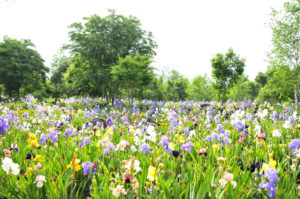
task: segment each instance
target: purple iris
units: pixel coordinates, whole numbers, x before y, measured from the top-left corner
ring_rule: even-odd
[[[32,155],[33,154],[28,153],[30,154],[27,154],[25,159],[31,159]]]
[[[16,152],[20,151],[19,150],[17,146],[18,145],[13,145],[12,143],[12,145],[9,149],[10,151],[14,150]]]
[[[214,118],[215,122],[218,123],[219,123],[221,115],[219,114],[217,114]]]
[[[88,137],[84,138],[84,139],[80,144],[81,147],[83,147],[87,144],[90,143],[90,139],[91,138]]]
[[[148,196],[150,196],[152,194],[153,190],[153,188],[154,190],[156,186],[154,185],[152,186],[148,189]]]
[[[90,173],[91,163],[89,162],[83,162],[82,165],[84,173],[84,175],[88,175]]]
[[[146,154],[150,151],[154,149],[148,146],[150,145],[146,144],[142,144],[144,145],[141,145],[139,149],[143,154]]]
[[[241,121],[238,121],[235,126],[235,129],[241,132],[242,131],[244,130],[245,126]]]
[[[76,133],[75,128],[68,128],[70,129],[66,129],[64,136],[72,136],[72,133],[73,131],[76,136],[78,133]]]
[[[45,134],[41,134],[41,138],[40,136],[39,142],[40,144],[44,143],[47,144],[47,135]]]
[[[250,168],[247,169],[251,171],[249,172],[254,172],[256,168],[257,169],[261,166],[260,162],[258,162],[256,163],[250,165]]]
[[[296,154],[295,150],[300,148],[300,140],[298,139],[293,139],[288,146],[293,152],[293,156],[296,156]]]
[[[185,127],[183,131],[183,133],[185,133],[189,131],[189,128],[187,127]]]
[[[220,140],[220,135],[214,132],[211,134],[212,139],[218,141]]]
[[[108,126],[110,126],[114,124],[114,120],[113,122],[112,118],[109,117],[107,120],[107,122],[106,122]]]
[[[161,141],[161,145],[165,148],[169,147],[168,146],[168,137],[166,136],[162,136]]]
[[[272,111],[274,112],[270,115],[270,119],[275,120],[275,119],[279,119],[279,117],[276,111]]]
[[[10,126],[9,125],[8,120],[4,119],[1,119],[0,124],[0,135],[4,133],[5,130],[9,135],[8,129],[9,131]]]
[[[228,137],[224,137],[224,139],[220,142],[225,143],[228,145],[231,145],[230,140]]]
[[[192,142],[188,142],[188,143],[182,145],[181,148],[184,152],[186,152],[188,148],[189,152],[193,153],[192,152],[193,143]]]
[[[292,150],[298,149],[300,146],[300,140],[298,139],[293,139],[290,143],[288,147]]]
[[[247,113],[246,116],[247,120],[254,120],[254,118],[252,114],[251,113]]]
[[[29,115],[28,111],[27,113],[26,111],[23,115],[24,118],[27,118]]]
[[[161,141],[162,142],[160,142],[162,146],[166,149],[168,153],[171,153],[172,152],[171,147],[170,149],[168,145],[169,141],[168,143],[169,138],[166,136],[162,136]]]
[[[175,150],[173,151],[172,152],[172,153],[176,159],[180,154],[181,153]]]
[[[86,129],[87,128],[89,128],[93,126],[92,123],[88,122],[85,124]]]
[[[218,124],[217,127],[217,128],[221,133],[224,132],[224,128],[222,124]]]
[[[104,155],[110,152],[111,151],[115,151],[115,147],[113,143],[112,142],[108,142],[107,144],[106,142],[106,146],[103,152]]]
[[[271,198],[275,197],[276,193],[274,192],[278,189],[277,188],[275,184],[276,181],[279,180],[278,175],[277,177],[277,172],[276,170],[272,168],[268,168],[267,172],[266,170],[266,175],[262,175],[264,176],[268,176],[268,178],[269,182],[265,183],[260,183],[259,186],[260,189],[268,189],[268,194]]]
[[[204,138],[203,141],[204,142],[206,141],[210,143],[211,141],[211,137],[210,136],[206,136],[205,140]]]
[[[268,176],[268,180],[272,183],[274,183],[278,180],[279,180],[278,176],[277,175],[277,171],[275,169],[271,168],[269,168],[266,172]]]
[[[52,130],[54,131],[50,131],[48,135],[48,138],[52,138],[51,139],[55,144],[57,142],[57,138],[58,134],[57,136],[57,130]]]
[[[224,133],[224,137],[225,135],[228,139],[230,136],[230,131],[229,130],[225,130]]]

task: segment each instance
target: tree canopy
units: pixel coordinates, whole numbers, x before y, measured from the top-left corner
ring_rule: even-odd
[[[222,95],[221,99],[223,104],[224,98],[224,96],[228,90],[228,88],[232,87],[238,80],[241,75],[243,74],[245,65],[245,61],[236,54],[233,51],[233,49],[229,49],[227,53],[224,55],[219,53],[211,60],[212,68],[212,75],[215,80],[215,86],[219,93],[219,96]]]
[[[291,0],[283,4],[283,9],[277,10],[273,9],[270,25],[272,29],[273,33],[273,39],[272,37],[273,44],[273,48],[271,56],[272,57],[271,62],[272,65],[286,65],[292,68],[294,73],[294,94],[296,107],[298,104],[298,96],[299,84],[298,77],[300,66],[300,0]]]
[[[142,89],[149,84],[152,80],[154,76],[153,69],[154,68],[150,66],[151,62],[151,56],[141,56],[139,53],[134,56],[133,57],[129,55],[124,58],[125,59],[120,59],[118,65],[113,66],[111,72],[112,78],[114,82],[114,83],[118,85],[118,87],[127,89],[128,95],[128,99],[130,100],[135,96],[134,94],[134,90],[137,89]]]
[[[34,44],[29,40],[21,40],[21,41],[7,37],[4,37],[3,42],[0,43],[0,84],[3,84],[5,86],[5,90],[9,97],[17,97],[31,93],[31,94],[35,93],[39,97],[46,94],[45,91],[46,73],[50,70],[44,65],[44,61],[39,54],[34,48]]]
[[[95,95],[101,95],[107,98],[107,101],[112,100],[116,92],[113,88],[113,84],[111,70],[113,66],[117,65],[120,58],[124,58],[129,55],[134,56],[138,53],[143,56],[148,55],[150,56],[155,55],[155,49],[157,45],[153,39],[152,33],[142,29],[140,21],[136,18],[131,16],[127,17],[117,14],[112,10],[109,15],[103,18],[97,15],[83,18],[86,23],[74,23],[69,27],[72,29],[69,33],[71,43],[67,46],[70,50],[72,55],[71,64],[68,73],[70,77],[74,76],[77,78],[69,78],[69,83],[73,84],[73,88],[85,85],[87,89],[92,90]]]

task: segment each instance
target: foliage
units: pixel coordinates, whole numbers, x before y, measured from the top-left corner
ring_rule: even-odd
[[[60,99],[58,104],[53,105],[51,102],[41,103],[30,95],[21,102],[8,102],[0,105],[0,198],[129,198],[172,198],[176,199],[187,198],[239,198],[243,199],[256,198],[300,198],[299,184],[300,160],[300,145],[298,124],[299,118],[294,114],[295,108],[289,105],[277,104],[273,106],[266,102],[260,104],[249,101],[220,103],[211,101],[207,108],[200,103],[189,101],[177,102],[135,101],[133,105],[141,105],[142,109],[136,108],[131,111],[127,100],[116,100],[114,106],[101,106],[105,99],[93,98],[76,98]],[[102,118],[102,122],[94,125],[92,121],[96,117]],[[105,128],[103,122],[107,123]]]
[[[271,59],[272,65],[286,65],[290,66],[293,70],[294,74],[294,92],[296,107],[298,103],[298,89],[299,91],[298,75],[300,67],[300,6],[300,0],[290,0],[284,4],[281,10],[273,10],[270,25],[272,29],[273,33],[273,48],[271,56],[272,60]]]
[[[69,58],[61,53],[54,56],[52,64],[51,79],[50,77],[51,83],[51,92],[56,99],[64,95],[67,91],[65,83],[64,74],[66,72],[70,65],[69,64]]]
[[[255,78],[255,82],[259,83],[262,87],[266,85],[265,84],[267,83],[267,75],[265,73],[259,72]]]
[[[205,74],[204,76],[198,75],[197,77],[193,79],[189,87],[189,95],[188,99],[190,100],[199,101],[209,101],[215,98],[216,94],[217,94],[214,88],[211,80]]]
[[[138,99],[148,99],[152,100],[163,101],[165,96],[164,94],[166,89],[166,85],[164,82],[163,77],[162,75],[158,77],[155,75],[154,74],[153,80],[146,88],[142,90],[142,95],[138,97],[140,98]]]
[[[227,53],[225,55],[221,54],[217,54],[211,61],[212,67],[212,75],[215,80],[215,86],[218,91],[218,92],[221,97],[222,104],[224,100],[224,97],[229,88],[230,88],[238,81],[239,77],[243,74],[244,70],[245,62],[244,64],[244,59],[241,59],[238,55],[234,53],[232,49],[229,49]]]
[[[230,88],[229,94],[229,98],[230,98],[235,101],[241,101],[245,99],[251,100],[255,100],[259,93],[261,87],[259,83],[251,81],[244,81],[233,86],[231,90]]]
[[[133,57],[129,55],[124,58],[119,60],[118,65],[116,65],[112,67],[111,72],[112,78],[115,84],[116,87],[117,84],[120,88],[127,89],[128,94],[127,96],[129,100],[136,96],[134,92],[135,88],[137,90],[141,90],[147,86],[152,80],[154,75],[153,71],[153,67],[150,66],[151,62],[151,57],[149,56],[141,56],[139,53],[134,56]]]
[[[45,97],[45,91],[46,73],[50,70],[44,65],[44,61],[36,50],[34,50],[34,44],[29,40],[23,40],[19,41],[8,37],[4,37],[3,42],[0,43],[0,84],[4,84],[6,93],[10,97],[15,97],[24,96],[30,93],[38,95],[38,97]]]
[[[185,79],[180,73],[175,70],[172,70],[167,80],[167,86],[165,94],[166,94],[166,99],[172,101],[172,100],[177,101],[184,100],[188,96],[187,92],[187,88],[189,83],[188,79]]]
[[[117,65],[120,58],[124,58],[129,55],[133,56],[138,53],[143,56],[146,55],[155,55],[154,48],[156,48],[156,44],[152,38],[152,33],[141,29],[141,22],[136,18],[131,16],[127,17],[115,13],[115,11],[111,11],[109,15],[103,18],[97,15],[83,18],[86,23],[74,23],[69,27],[72,29],[69,33],[71,44],[67,45],[71,52],[72,56],[71,65],[67,73],[67,78],[72,89],[80,89],[74,92],[78,94],[90,92],[91,95],[104,96],[106,97],[107,101],[111,101],[115,95],[117,91],[114,87],[111,74],[111,70],[113,66]]]
[[[285,66],[270,67],[268,72],[270,75],[270,77],[268,77],[268,81],[266,85],[260,90],[259,95],[259,100],[267,100],[273,102],[279,101],[282,102],[287,101],[293,99],[293,88],[292,90],[294,83],[293,72],[290,68],[290,67],[285,65]]]

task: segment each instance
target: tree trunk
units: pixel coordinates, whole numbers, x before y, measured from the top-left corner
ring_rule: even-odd
[[[296,67],[295,68],[295,88],[294,92],[295,102],[295,106],[297,112],[298,110],[298,71]]]
[[[225,91],[225,87],[222,92],[222,98],[221,105],[223,106],[224,97]]]
[[[105,89],[105,94],[107,106],[109,103],[109,98],[107,89]]]
[[[131,107],[131,103],[130,94],[129,84],[127,84],[127,95],[130,107]]]
[[[131,86],[131,90],[130,88],[131,92],[131,99],[132,97],[131,104],[131,110],[133,110],[133,99],[134,93],[133,95],[134,89],[132,84]]]

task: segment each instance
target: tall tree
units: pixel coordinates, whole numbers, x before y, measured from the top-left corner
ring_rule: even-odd
[[[221,100],[223,106],[224,97],[229,88],[231,88],[238,80],[243,73],[244,71],[245,61],[236,54],[234,53],[232,49],[229,49],[227,53],[225,55],[221,54],[217,54],[211,61],[212,67],[212,75],[215,80],[215,86],[218,91],[220,97],[220,95],[222,95]]]
[[[114,82],[122,88],[126,89],[128,94],[128,99],[131,106],[132,99],[135,95],[134,90],[136,89],[140,89],[140,90],[149,84],[152,80],[154,75],[153,71],[153,67],[150,66],[151,62],[151,57],[149,56],[142,56],[138,53],[133,57],[129,55],[124,58],[119,60],[119,64],[115,66],[113,66],[111,72]]]
[[[293,98],[293,89],[290,88],[292,88],[294,83],[293,76],[293,72],[289,66],[285,65],[283,66],[279,66],[269,67],[267,72],[265,74],[269,74],[267,83],[260,91],[258,96],[259,100],[265,100],[269,101],[274,102],[278,101],[283,102],[294,99]]]
[[[44,61],[39,54],[34,48],[34,44],[29,40],[21,40],[21,41],[7,37],[4,37],[3,42],[0,43],[0,84],[4,84],[7,95],[10,97],[19,97],[21,92],[22,96],[23,95],[31,93],[37,95],[37,97],[43,97],[40,95],[46,95],[45,91],[46,73],[50,70],[44,65]]]
[[[66,89],[64,75],[70,65],[69,62],[69,58],[65,55],[63,54],[63,50],[59,50],[61,51],[53,57],[51,74],[51,79],[50,77],[51,83],[51,89],[53,94],[55,98],[56,99],[61,96],[62,96],[62,94],[66,92]]]
[[[189,99],[192,100],[201,101],[205,100],[208,101],[213,99],[215,89],[213,88],[211,80],[206,75],[202,76],[200,75],[198,76],[192,80],[192,82],[189,88]]]
[[[282,65],[287,65],[291,67],[294,73],[294,95],[296,107],[298,107],[298,90],[299,88],[298,77],[300,65],[300,0],[291,0],[283,4],[282,10],[277,10],[273,9],[272,14],[270,25],[272,29],[273,33],[273,40],[272,38],[273,44],[272,57],[271,64]]]
[[[189,83],[188,79],[184,78],[178,71],[174,70],[173,69],[170,73],[170,74],[167,79],[166,98],[166,100],[173,100],[177,101],[184,100],[187,98],[188,94],[187,95],[187,90]]]
[[[259,83],[260,85],[261,83],[262,88],[267,82],[267,75],[265,73],[259,72],[255,78],[255,82]]]
[[[249,100],[253,100],[258,96],[260,88],[261,88],[261,84],[256,82],[250,81],[249,81],[247,76],[243,75],[242,75],[238,82],[231,88],[229,92],[229,96],[232,100],[236,101],[240,101],[243,100],[247,98]]]
[[[71,77],[74,76],[84,81],[86,81],[78,85],[86,85],[98,95],[102,94],[106,98],[108,102],[113,99],[116,91],[111,76],[111,70],[112,66],[117,65],[119,58],[125,58],[128,54],[133,56],[138,53],[141,55],[154,55],[155,53],[156,44],[153,40],[152,33],[142,29],[140,21],[136,18],[131,16],[127,17],[116,14],[115,11],[110,11],[109,15],[103,18],[97,15],[93,15],[89,17],[83,18],[86,23],[74,23],[69,27],[73,30],[69,32],[71,44],[67,46],[71,51],[72,57],[70,70],[68,73]],[[70,82],[76,82],[76,80],[69,78]]]

